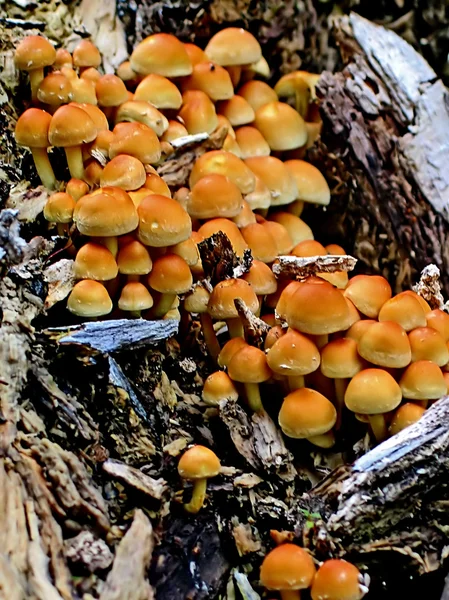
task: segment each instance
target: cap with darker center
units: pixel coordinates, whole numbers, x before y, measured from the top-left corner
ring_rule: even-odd
[[[183,479],[192,480],[194,484],[191,501],[183,507],[189,512],[197,513],[203,505],[206,494],[207,479],[218,475],[221,467],[219,459],[213,451],[201,445],[195,445],[188,449],[182,456],[178,464],[178,473]]]
[[[237,401],[238,397],[238,393],[230,377],[223,371],[217,371],[208,376],[209,377],[205,380],[202,394],[202,398],[205,403],[211,406],[218,406],[221,400]]]
[[[193,135],[203,133],[211,133],[216,129],[218,122],[214,104],[206,94],[200,90],[193,90],[183,93],[183,105],[179,112],[179,116],[184,124],[189,134]]]
[[[294,180],[281,160],[273,156],[256,156],[244,160],[244,164],[250,169],[253,174],[261,179],[271,192],[271,205],[274,206],[288,204],[292,202],[297,196],[297,188]]]
[[[257,80],[253,80],[247,82],[240,87],[238,91],[239,95],[243,97],[252,107],[255,112],[261,107],[271,102],[278,102],[278,97],[276,93],[267,83]]]
[[[19,44],[16,49],[14,59],[16,67],[21,70],[29,72],[33,102],[37,100],[37,92],[40,84],[44,78],[44,68],[53,64],[56,58],[56,51],[52,44],[45,38],[41,36],[30,35],[24,38]]]
[[[190,175],[189,182],[191,189],[197,181],[209,173],[217,173],[226,176],[238,186],[242,194],[247,194],[253,191],[255,186],[255,177],[250,168],[240,159],[236,156],[228,152],[219,150],[215,150],[204,153],[201,157],[196,160]]]
[[[387,301],[391,299],[392,294],[391,287],[386,279],[382,276],[370,275],[359,275],[350,278],[346,289],[344,293],[353,303],[360,312],[371,319],[377,318],[382,307]]]
[[[149,102],[159,109],[172,109],[177,110],[181,107],[182,101],[182,96],[176,85],[164,76],[153,73],[151,73],[142,80],[137,87],[134,94],[134,100],[145,101]]]
[[[280,102],[271,102],[260,107],[255,114],[254,125],[260,131],[272,150],[279,151],[291,150],[303,146],[307,140],[307,132],[303,118],[291,107],[287,104]]]

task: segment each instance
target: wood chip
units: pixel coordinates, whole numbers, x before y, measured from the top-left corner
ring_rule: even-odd
[[[149,496],[158,500],[161,500],[167,489],[167,482],[161,478],[157,480],[145,474],[141,471],[124,463],[117,460],[109,459],[103,463],[103,470],[109,475],[120,480],[130,486]]]
[[[273,264],[272,269],[273,273],[278,277],[300,280],[319,273],[332,273],[340,271],[352,271],[357,263],[357,259],[348,255],[333,255],[305,257],[287,256],[279,256]]]

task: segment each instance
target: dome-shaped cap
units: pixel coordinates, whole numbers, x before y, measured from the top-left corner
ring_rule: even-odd
[[[332,403],[324,396],[315,390],[308,388],[300,388],[286,396],[280,410],[278,419],[281,429],[287,436],[298,439],[308,438],[321,435],[331,430],[335,424],[337,415],[336,410]]]
[[[78,316],[83,317],[94,317],[103,316],[110,313],[113,307],[112,302],[106,289],[102,284],[96,281],[86,279],[77,283],[72,290],[67,301],[67,307],[69,311]]]
[[[366,586],[362,584],[363,580],[361,573],[354,565],[344,560],[338,559],[331,559],[324,562],[317,572],[313,581],[311,592],[312,600],[361,600],[367,591]]]
[[[49,131],[49,140],[52,145],[58,147],[67,147],[74,146],[93,141],[97,135],[97,129],[92,119],[85,110],[72,105],[64,105],[57,109],[51,120]]]
[[[174,35],[163,33],[157,33],[146,38],[136,46],[130,58],[130,63],[133,70],[137,73],[145,74],[155,73],[167,77],[177,77],[189,75],[192,71],[192,65],[188,54],[183,43],[178,40]]]
[[[50,114],[43,110],[35,108],[29,108],[20,116],[16,124],[15,133],[15,138],[18,145],[33,148],[47,148],[50,144],[48,137],[49,128],[52,118]]]
[[[176,200],[157,194],[150,194],[141,201],[138,207],[139,221],[138,238],[144,244],[150,246],[159,247],[172,246],[189,238],[192,232],[192,226],[190,216]]]
[[[17,46],[14,59],[16,67],[21,70],[30,71],[34,69],[41,68],[52,65],[56,58],[56,51],[52,44],[45,38],[41,36],[32,35],[24,38]]]
[[[400,404],[402,396],[401,388],[392,376],[386,370],[369,368],[361,371],[354,376],[349,383],[345,395],[345,403],[348,409],[356,413],[375,415],[385,413],[395,409]]]
[[[138,216],[134,204],[128,194],[122,190],[123,194],[119,194],[111,195],[103,191],[99,193],[86,195],[77,202],[74,212],[73,219],[80,233],[91,236],[114,236],[126,234],[134,230],[138,224]]]
[[[192,480],[213,477],[219,474],[221,466],[218,458],[213,451],[201,445],[195,445],[188,449],[182,456],[178,464],[178,472],[182,478]]]
[[[113,279],[117,276],[118,272],[117,264],[111,252],[103,245],[91,242],[88,242],[78,250],[74,263],[74,274],[76,279],[90,279],[100,281],[105,281]]]
[[[81,40],[76,47],[73,52],[73,62],[74,66],[79,67],[98,67],[101,63],[101,57],[100,53],[98,49],[93,43],[88,40]]]
[[[215,286],[209,300],[208,309],[209,314],[215,319],[229,319],[238,317],[238,313],[234,303],[234,299],[239,298],[243,300],[250,311],[256,313],[259,307],[258,299],[253,289],[245,280],[232,278],[220,282]]]
[[[262,51],[259,43],[251,33],[240,28],[229,27],[222,30],[215,34],[210,40],[205,49],[205,53],[209,59],[221,66],[244,65],[255,63],[262,57]]]

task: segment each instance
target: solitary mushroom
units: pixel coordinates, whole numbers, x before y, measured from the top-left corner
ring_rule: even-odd
[[[181,458],[178,464],[178,473],[184,479],[193,481],[193,488],[191,501],[184,505],[185,510],[190,513],[196,514],[203,506],[206,494],[207,483],[207,479],[218,475],[221,467],[219,459],[213,451],[201,445],[195,445],[187,450]]]

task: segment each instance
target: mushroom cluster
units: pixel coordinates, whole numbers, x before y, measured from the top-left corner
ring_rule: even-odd
[[[153,34],[141,42],[115,74],[101,74],[101,55],[92,42],[83,39],[71,54],[40,36],[27,36],[16,49],[16,67],[29,72],[33,105],[16,122],[16,142],[31,149],[42,183],[52,191],[44,210],[45,219],[56,225],[60,235],[76,237],[74,271],[77,281],[67,301],[68,310],[82,318],[94,318],[112,313],[145,318],[199,318],[208,352],[220,368],[205,383],[203,397],[209,405],[244,396],[251,410],[262,411],[260,384],[277,385],[285,397],[277,419],[285,436],[305,439],[322,448],[331,448],[345,412],[369,424],[378,441],[418,419],[429,402],[447,393],[449,316],[440,310],[432,310],[422,298],[410,290],[394,297],[384,277],[361,275],[349,278],[347,272],[318,273],[298,281],[274,274],[273,266],[280,256],[311,257],[346,254],[339,245],[322,246],[301,216],[305,202],[326,206],[330,201],[330,188],[320,171],[304,160],[306,150],[319,137],[321,125],[315,95],[316,75],[299,71],[283,76],[272,89],[264,80],[270,71],[255,37],[242,29],[226,28],[214,35],[204,50],[168,34]],[[223,130],[223,148],[202,153],[191,168],[188,187],[170,188],[156,170],[186,137]],[[197,245],[218,232],[225,233],[237,258],[251,253],[251,266],[244,274],[212,283],[206,279]],[[262,346],[245,339],[236,299],[271,326]],[[57,183],[47,152],[51,146],[64,148],[71,180]],[[224,346],[215,335],[221,324],[226,324],[230,339]]]

